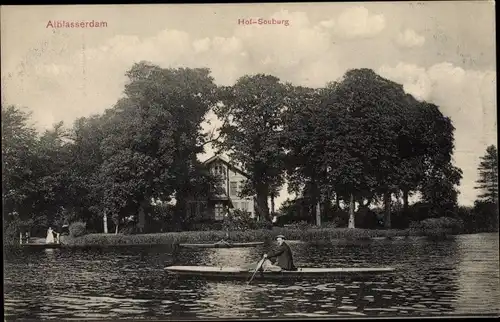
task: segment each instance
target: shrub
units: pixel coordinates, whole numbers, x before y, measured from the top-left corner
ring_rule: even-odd
[[[355,226],[359,228],[371,229],[378,228],[379,224],[378,218],[378,214],[374,211],[368,208],[365,207],[361,207],[355,214]]]
[[[471,217],[470,215],[467,225],[473,227],[472,229],[477,232],[497,232],[499,228],[499,208],[497,203],[488,202],[482,201],[476,201],[472,210],[471,208]]]
[[[274,226],[273,223],[267,220],[260,220],[262,221],[257,221],[255,225],[256,225],[256,228],[254,229],[263,230],[272,230]]]
[[[139,230],[135,224],[131,224],[133,225],[126,225],[123,227],[119,228],[119,233],[127,235],[131,235],[139,233]]]
[[[242,210],[236,209],[225,217],[223,223],[223,230],[235,231],[252,230],[257,228],[257,223],[255,219],[251,217],[250,213]]]
[[[348,226],[349,214],[348,212],[343,210],[338,209],[334,211],[332,217],[333,217],[333,221],[331,222],[335,223],[336,227],[346,227]]]
[[[410,222],[410,229],[419,231],[426,235],[443,235],[448,233],[455,234],[462,232],[464,227],[463,220],[449,217],[440,217],[436,218],[430,218],[423,220],[419,222]]]
[[[69,226],[70,236],[73,237],[78,237],[82,236],[86,234],[86,223],[82,222],[74,222]]]
[[[218,230],[222,230],[223,226],[222,228],[223,223],[222,222],[214,221],[207,221],[203,222],[197,222],[193,223],[190,225],[190,229],[194,231],[203,231]]]
[[[337,218],[336,218],[332,221],[324,222],[321,227],[324,228],[330,229],[334,228],[338,228],[340,227],[339,224],[340,220]]]
[[[422,221],[421,222],[422,227],[425,229],[434,229],[438,228],[447,229],[457,229],[461,227],[463,223],[462,220],[457,219],[449,217],[440,217],[438,218],[429,218]]]
[[[308,223],[309,222],[303,220],[303,221],[296,222],[285,226],[287,227],[285,228],[292,229],[305,230],[313,227],[312,226],[312,225]]]

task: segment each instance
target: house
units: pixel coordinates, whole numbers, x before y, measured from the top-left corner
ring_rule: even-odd
[[[222,221],[229,210],[229,211],[237,209],[243,210],[249,212],[251,217],[255,218],[256,214],[255,209],[255,196],[241,197],[240,194],[242,187],[248,176],[244,171],[226,159],[219,155],[215,155],[203,163],[209,170],[213,174],[219,175],[221,179],[220,188],[212,197],[202,200],[188,200],[187,211],[190,218],[196,217],[205,220],[209,220]]]

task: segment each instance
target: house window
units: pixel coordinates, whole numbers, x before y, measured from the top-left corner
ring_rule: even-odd
[[[244,211],[248,211],[248,202],[242,202],[241,205],[241,209]]]
[[[215,207],[215,220],[223,220],[224,218],[224,208],[222,204],[216,204]]]
[[[239,203],[237,202],[233,202],[233,205],[234,209],[239,209]]]
[[[231,182],[230,183],[230,195],[233,196],[237,196],[237,193],[238,183],[233,181]]]
[[[226,170],[224,166],[222,165],[215,165],[213,169],[213,173],[216,175],[220,176],[223,179],[227,178],[226,177]]]

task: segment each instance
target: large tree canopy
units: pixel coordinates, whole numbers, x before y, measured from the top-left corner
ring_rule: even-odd
[[[104,160],[101,170],[101,179],[105,188],[104,197],[106,210],[119,214],[122,209],[137,209],[143,203],[151,198],[167,200],[172,196],[176,196],[178,215],[185,213],[185,205],[186,199],[193,189],[193,181],[198,182],[196,178],[206,174],[199,171],[199,163],[196,156],[203,151],[207,136],[202,131],[201,125],[207,113],[217,102],[217,89],[208,69],[165,69],[145,63],[135,64],[127,73],[130,81],[125,87],[126,97],[117,103],[106,125],[106,136],[101,145],[101,150]]]
[[[364,208],[376,202],[384,200],[386,228],[391,226],[391,200],[393,196],[403,196],[405,210],[411,194],[419,192],[430,211],[429,216],[439,216],[455,211],[459,186],[462,175],[461,170],[453,165],[454,128],[450,119],[444,116],[436,105],[418,101],[404,91],[401,85],[388,80],[367,69],[351,69],[339,81],[329,83],[323,88],[309,88],[283,83],[277,77],[261,74],[241,77],[233,86],[216,86],[207,68],[164,68],[144,62],[132,66],[125,74],[128,78],[123,97],[103,114],[77,119],[71,129],[64,129],[61,122],[39,136],[29,124],[30,115],[13,106],[2,106],[3,199],[6,224],[14,222],[34,223],[41,227],[60,221],[62,212],[72,220],[83,220],[96,231],[101,231],[103,214],[110,215],[117,228],[130,215],[145,215],[152,199],[165,201],[176,200],[174,221],[186,230],[192,218],[186,217],[186,203],[189,198],[206,196],[217,182],[197,159],[211,141],[250,175],[243,193],[256,195],[256,209],[260,218],[270,221],[269,197],[272,209],[279,190],[287,181],[289,191],[298,194],[302,211],[308,209],[311,216],[325,210],[334,198],[339,207],[341,201],[349,205],[350,215],[349,226],[353,228],[355,203]],[[480,199],[486,202],[498,202],[496,147],[489,147],[480,164]],[[202,131],[202,124],[211,110],[223,121],[219,138],[215,139]]]
[[[221,129],[221,140],[218,144],[222,151],[227,151],[231,159],[241,164],[244,170],[251,175],[248,183],[250,191],[255,191],[257,198],[257,208],[260,217],[270,221],[268,201],[270,194],[281,182],[284,170],[284,159],[285,153],[283,144],[282,115],[286,107],[287,85],[280,83],[279,79],[273,76],[259,74],[254,76],[246,76],[239,79],[234,86],[225,89],[221,94],[222,104],[215,109],[216,114],[221,118],[226,120]]]
[[[407,208],[409,194],[416,191],[422,191],[425,200],[441,211],[449,209],[456,205],[456,186],[460,182],[461,172],[450,163],[453,150],[453,127],[448,119],[442,115],[435,105],[419,102],[404,92],[402,86],[381,77],[368,69],[349,70],[340,81],[331,83],[322,89],[293,88],[289,108],[285,116],[287,159],[287,174],[291,191],[311,194],[313,204],[320,200],[330,199],[333,195],[350,203],[352,224],[354,200],[364,207],[383,196],[386,210],[385,225],[390,228],[390,216],[391,194],[402,194]]]

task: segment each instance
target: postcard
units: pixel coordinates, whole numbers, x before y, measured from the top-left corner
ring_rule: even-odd
[[[2,156],[4,241],[4,320],[30,319],[155,320],[360,318],[498,316],[500,311],[498,212],[498,180],[495,5],[493,1],[368,2],[1,6]]]

